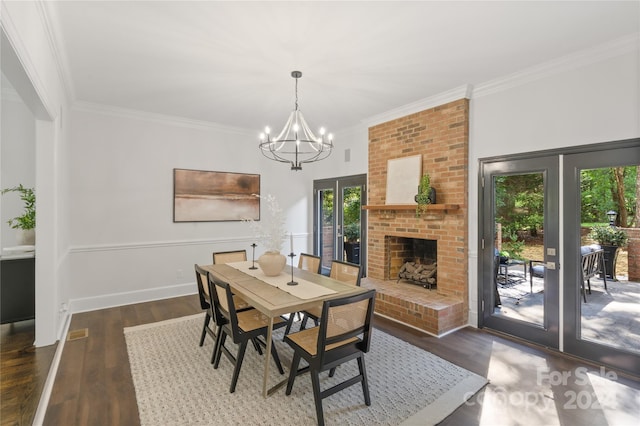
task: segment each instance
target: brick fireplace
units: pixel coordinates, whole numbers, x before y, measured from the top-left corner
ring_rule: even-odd
[[[377,289],[376,312],[437,335],[441,334],[466,324],[468,314],[467,209],[469,100],[461,99],[369,128],[368,215],[368,246],[367,278],[362,284]],[[437,190],[437,204],[430,206],[425,214],[416,217],[414,207],[385,205],[387,175],[387,160],[417,155],[422,153],[422,170],[430,174],[432,187]],[[437,285],[433,291],[403,282],[396,283],[400,260],[393,250],[407,250],[399,243],[412,238],[433,241],[437,248]]]

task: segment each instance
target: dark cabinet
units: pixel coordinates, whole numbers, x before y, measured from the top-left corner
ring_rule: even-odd
[[[0,266],[0,283],[1,287],[0,298],[0,315],[2,324],[20,321],[35,318],[35,257],[28,257],[26,258],[2,258]]]

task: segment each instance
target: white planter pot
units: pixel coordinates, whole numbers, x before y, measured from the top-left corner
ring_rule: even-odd
[[[35,245],[35,229],[26,230],[20,229],[16,229],[16,239],[18,245]]]

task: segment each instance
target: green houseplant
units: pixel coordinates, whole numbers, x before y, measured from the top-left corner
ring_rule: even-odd
[[[35,200],[35,194],[34,189],[25,187],[21,183],[20,185],[10,188],[6,188],[1,191],[2,196],[3,195],[10,192],[15,192],[19,194],[21,199],[24,203],[24,213],[21,215],[7,221],[7,222],[11,228],[21,231],[18,237],[19,243],[32,245],[34,243],[35,235],[34,231],[36,223]]]
[[[420,217],[422,213],[426,212],[426,206],[432,202],[432,196],[431,198],[432,189],[430,183],[430,176],[427,172],[421,177],[418,189],[418,194],[414,197],[417,204],[416,209],[416,217]]]

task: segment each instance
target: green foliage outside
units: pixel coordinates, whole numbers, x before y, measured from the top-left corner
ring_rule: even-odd
[[[601,245],[619,246],[620,247],[625,245],[628,240],[628,236],[625,231],[619,228],[608,225],[600,226],[594,226],[591,230],[590,237]]]
[[[343,193],[344,197],[343,212],[344,212],[343,221],[343,234],[347,241],[356,242],[360,236],[361,200],[361,188],[359,187],[351,187],[345,188]]]
[[[529,231],[531,236],[536,236],[543,227],[544,180],[541,172],[528,174],[496,177],[494,182],[495,194],[495,222],[502,224],[502,235],[503,239],[502,252],[508,252],[510,258],[520,258],[524,247],[524,242],[519,240],[518,231]]]
[[[616,202],[617,196],[617,186],[614,173],[615,168],[599,168],[601,169],[581,170],[581,192],[582,196],[581,211],[581,218],[582,222],[604,222],[608,223],[606,212],[612,210],[618,212],[618,218],[622,218],[620,204]],[[624,190],[624,207],[626,211],[627,223],[618,223],[619,226],[626,227],[640,226],[634,222],[636,203],[636,183],[638,167],[634,166],[622,167]]]
[[[3,189],[0,193],[3,195],[10,192],[19,192],[21,200],[25,203],[25,209],[22,215],[9,220],[8,223],[12,229],[30,230],[35,228],[36,223],[35,200],[34,188],[26,188],[21,184],[15,187]]]
[[[357,187],[348,187],[344,189],[343,194],[344,198],[343,203],[343,233],[348,241],[354,241],[358,240],[360,236],[361,216],[361,189],[358,185]],[[334,191],[328,190],[323,192],[322,201],[322,219],[324,225],[333,225]]]

